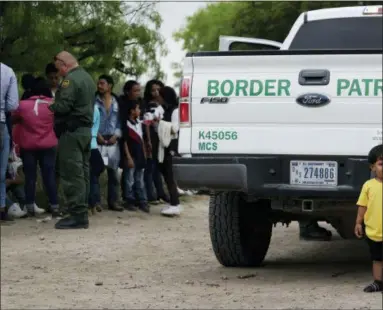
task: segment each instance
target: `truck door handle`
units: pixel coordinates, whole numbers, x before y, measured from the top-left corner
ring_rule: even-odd
[[[320,70],[310,69],[308,70],[301,70],[299,74],[299,84],[303,86],[316,85],[328,85],[330,81],[330,71],[328,70]]]

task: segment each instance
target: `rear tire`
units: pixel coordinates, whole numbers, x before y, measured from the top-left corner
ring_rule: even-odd
[[[272,232],[272,223],[270,219],[270,201],[266,200],[260,200],[254,203],[245,202],[241,193],[235,192],[221,192],[219,193],[213,193],[210,198],[209,215],[210,236],[215,256],[222,265],[228,267],[256,267],[261,265],[267,253],[270,243]]]

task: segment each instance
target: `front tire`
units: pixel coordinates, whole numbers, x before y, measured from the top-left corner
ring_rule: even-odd
[[[256,267],[261,265],[267,253],[270,243],[272,232],[272,223],[270,219],[270,201],[266,200],[260,200],[254,203],[245,202],[241,193],[235,192],[220,192],[218,193],[213,193],[210,198],[209,215],[210,236],[214,252],[218,260],[223,266],[230,267]]]

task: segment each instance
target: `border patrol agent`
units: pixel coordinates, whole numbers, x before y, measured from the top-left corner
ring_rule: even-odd
[[[89,224],[88,217],[89,173],[89,162],[91,150],[91,129],[93,122],[94,96],[96,89],[95,83],[90,75],[82,68],[78,64],[74,56],[69,53],[64,51],[59,53],[54,59],[56,68],[63,79],[56,93],[54,102],[50,106],[51,111],[53,111],[55,116],[55,132],[59,139],[59,143],[58,147],[59,157],[60,184],[62,187],[66,202],[68,206],[69,216],[58,221],[55,226],[56,229],[65,229],[88,228]]]

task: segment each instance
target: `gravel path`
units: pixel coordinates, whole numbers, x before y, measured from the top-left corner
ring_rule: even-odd
[[[272,242],[264,267],[259,269],[231,269],[220,266],[216,260],[211,248],[208,229],[208,198],[195,196],[184,203],[185,211],[181,217],[172,219],[159,217],[160,206],[154,207],[152,214],[104,212],[91,218],[91,225],[88,230],[72,231],[57,231],[53,229],[53,222],[39,223],[32,219],[20,220],[14,225],[1,227],[1,309],[171,309],[294,309],[298,308],[313,309],[382,309],[382,294],[369,295],[361,292],[364,285],[370,281],[370,266],[367,249],[363,242],[342,240],[336,235],[333,242],[299,242],[297,225],[293,224],[288,228],[278,225],[274,230]]]

